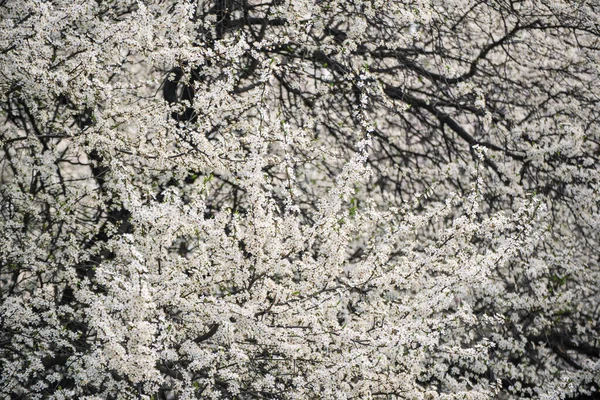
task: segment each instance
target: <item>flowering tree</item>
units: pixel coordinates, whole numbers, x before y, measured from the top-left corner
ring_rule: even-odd
[[[0,0],[0,200],[0,395],[9,398],[81,398],[382,399],[593,398],[600,385],[600,184],[600,98],[600,7],[592,1],[358,0],[72,1]]]

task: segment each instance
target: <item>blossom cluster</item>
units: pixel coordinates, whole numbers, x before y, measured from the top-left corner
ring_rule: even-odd
[[[573,399],[600,391],[600,258],[600,117],[596,90],[600,84],[600,12],[593,3],[568,1],[382,0],[122,0],[7,0],[0,5],[0,397],[42,399],[194,399],[477,399],[510,398]]]

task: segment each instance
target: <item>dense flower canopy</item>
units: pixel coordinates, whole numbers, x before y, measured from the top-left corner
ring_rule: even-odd
[[[593,399],[600,387],[600,5],[587,0],[405,0],[3,0],[0,11],[0,396],[9,398],[282,399],[489,399],[494,398]]]

